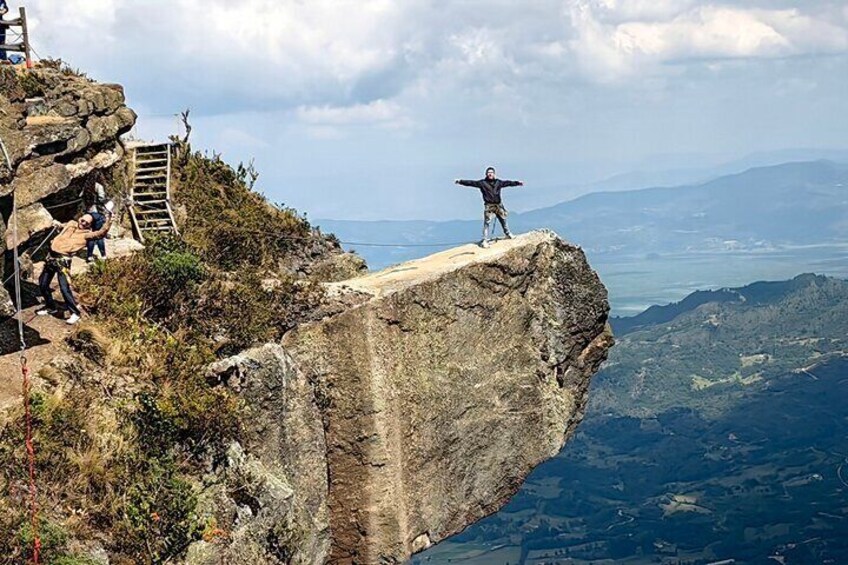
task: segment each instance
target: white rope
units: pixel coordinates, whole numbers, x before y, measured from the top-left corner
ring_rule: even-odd
[[[17,312],[17,318],[22,360],[27,346],[25,339],[23,317],[22,313],[23,309],[22,304],[21,284],[20,267],[18,249],[18,225],[17,204],[16,191],[13,191],[12,223],[13,239],[13,252],[16,306]],[[2,138],[0,138],[0,147],[7,166],[10,172],[14,175],[12,163]]]

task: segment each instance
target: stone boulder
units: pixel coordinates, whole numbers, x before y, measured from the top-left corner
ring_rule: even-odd
[[[51,229],[53,221],[52,217],[46,209],[38,202],[29,206],[24,207],[18,210],[17,241],[26,241],[36,234]],[[7,249],[12,249],[15,245],[15,230],[13,225],[9,225],[5,231],[5,244]]]
[[[225,563],[233,565],[264,563],[316,564],[325,562],[329,551],[326,452],[321,416],[308,381],[280,345],[270,344],[240,354],[214,364],[208,369],[207,378],[212,384],[228,387],[241,397],[248,412],[242,443],[233,443],[229,448],[226,467],[200,500],[200,514],[210,518],[229,534],[229,543],[197,542],[189,549],[186,562],[197,565]]]
[[[0,67],[0,137],[11,161],[11,168],[0,155],[0,209],[12,210],[11,201],[14,193],[20,213],[18,243],[24,249],[31,238],[50,226],[53,217],[47,207],[62,210],[66,216],[70,210],[54,204],[74,201],[90,173],[110,168],[121,160],[124,154],[120,136],[132,128],[136,119],[135,113],[125,105],[123,89],[119,85],[101,84],[45,63],[31,70],[13,66]],[[2,227],[5,236],[0,244],[0,252],[5,252],[13,238],[6,226],[9,222],[8,214],[4,212]],[[8,303],[8,293],[0,286],[0,304]],[[0,262],[0,277],[8,269],[9,260]],[[8,308],[0,307],[0,317],[8,314]],[[43,203],[48,199],[53,206]]]
[[[566,243],[550,232],[533,232],[485,249],[468,245],[351,280],[329,285],[330,294],[352,294],[351,306],[327,318],[301,326],[286,335],[282,343],[313,386],[326,434],[329,521],[332,534],[331,563],[400,563],[430,545],[456,533],[504,505],[538,464],[557,454],[583,417],[590,381],[613,342],[607,321],[608,311],[607,292],[580,249]]]

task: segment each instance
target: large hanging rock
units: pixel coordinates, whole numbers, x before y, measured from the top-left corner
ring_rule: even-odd
[[[606,356],[613,341],[606,322],[609,308],[605,289],[580,250],[549,232],[534,232],[483,250],[471,245],[450,250],[380,272],[329,286],[334,293],[354,293],[358,304],[322,321],[301,326],[286,336],[283,343],[316,388],[326,433],[333,563],[402,563],[412,554],[459,531],[505,504],[536,465],[557,454],[582,418],[590,379]]]
[[[556,455],[582,418],[591,379],[613,342],[607,323],[607,292],[579,249],[548,232],[534,232],[483,250],[473,245],[453,249],[377,273],[328,285],[337,302],[332,315],[289,332],[280,345],[266,345],[210,366],[208,380],[238,392],[246,400],[249,427],[243,444],[232,444],[223,480],[206,490],[199,509],[231,534],[227,543],[197,542],[188,551],[187,562],[194,565],[266,563],[322,563],[377,564],[398,563],[502,507],[537,464]]]

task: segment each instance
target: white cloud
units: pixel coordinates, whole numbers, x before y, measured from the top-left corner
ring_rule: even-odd
[[[672,18],[686,11],[695,4],[695,0],[592,0],[588,6],[594,7],[599,19],[610,22],[634,21],[665,20]]]
[[[296,115],[301,122],[312,125],[348,126],[353,125],[386,124],[392,124],[404,119],[403,109],[396,103],[380,99],[366,104],[359,104],[345,107],[319,106],[302,106],[296,109]]]
[[[415,123],[408,115],[405,109],[396,102],[379,99],[366,104],[357,104],[349,106],[300,106],[295,111],[295,116],[300,123],[306,126],[306,131],[313,137],[327,139],[335,139],[342,138],[355,128],[370,127],[405,132],[414,127]]]
[[[848,51],[848,30],[826,20],[803,14],[796,9],[788,10],[746,9],[716,5],[694,6],[666,20],[656,20],[657,16],[671,14],[672,10],[636,10],[633,5],[617,0],[571,0],[570,17],[577,34],[568,44],[587,74],[602,81],[613,81],[630,78],[636,74],[653,71],[662,63],[730,58],[766,58],[818,53],[833,53]],[[611,24],[606,22],[617,10],[632,17],[645,19]]]
[[[284,100],[289,104],[322,99],[332,103],[351,98],[360,81],[392,71],[406,54],[405,41],[411,34],[408,7],[390,0],[240,0],[162,0],[118,2],[114,0],[33,0],[30,6],[35,44],[44,55],[59,56],[77,66],[99,67],[110,73],[126,72],[128,64],[137,67],[131,75],[155,75],[160,87],[172,89],[182,84],[184,91],[207,87],[206,98],[242,94],[242,106]]]
[[[490,2],[483,11],[476,3],[424,0],[134,0],[30,0],[35,45],[47,55],[59,56],[103,79],[121,81],[147,105],[159,112],[175,111],[191,104],[199,114],[257,111],[294,111],[301,122],[315,115],[373,116],[368,122],[376,127],[408,127],[422,106],[455,105],[457,94],[471,101],[475,110],[482,107],[532,112],[535,96],[587,79],[612,85],[664,84],[650,78],[678,72],[667,65],[709,65],[720,59],[750,59],[848,51],[848,24],[841,21],[841,6],[819,13],[813,8],[783,10],[754,8],[755,2],[718,3],[701,0],[536,0],[532,3]],[[379,119],[380,113],[401,107],[404,118]]]

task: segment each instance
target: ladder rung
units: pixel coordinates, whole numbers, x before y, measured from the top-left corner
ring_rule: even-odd
[[[154,197],[167,196],[167,192],[165,191],[136,192],[138,191],[134,192],[134,197]],[[147,202],[150,200],[145,200],[143,201]],[[138,198],[135,199],[138,200]]]
[[[143,215],[148,216],[146,215],[163,214],[168,214],[168,210],[165,208],[160,209],[142,210],[134,211],[137,216]],[[145,218],[145,221],[148,221],[150,219]]]
[[[155,146],[139,147],[135,149],[137,154],[163,153],[167,152],[169,149],[169,145],[153,145]]]
[[[167,177],[166,173],[163,172],[159,173],[155,173],[151,175],[139,176],[136,177],[136,182],[141,181],[165,180]]]
[[[139,230],[144,231],[174,231],[171,227],[155,226],[151,227],[145,226],[140,226]]]
[[[145,173],[159,171],[167,171],[168,167],[166,166],[159,166],[155,167],[137,167],[137,171]]]

